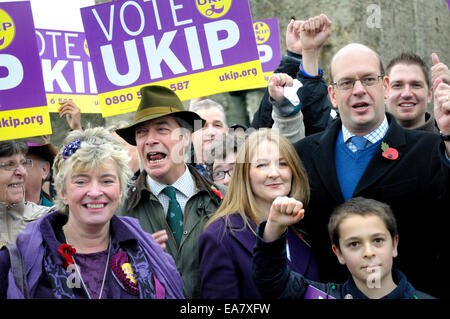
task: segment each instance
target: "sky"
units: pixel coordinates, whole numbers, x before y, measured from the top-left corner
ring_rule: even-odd
[[[84,32],[84,31],[79,8],[90,6],[95,4],[95,0],[31,0],[31,4],[34,23],[36,28],[45,29],[65,30],[70,31]],[[0,2],[9,2],[22,1],[24,0],[0,0]]]

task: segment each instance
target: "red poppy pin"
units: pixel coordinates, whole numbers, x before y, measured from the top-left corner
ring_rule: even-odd
[[[59,246],[58,251],[63,258],[63,264],[64,268],[66,268],[70,265],[74,263],[72,256],[76,253],[76,249],[69,245],[65,243],[64,243]]]
[[[395,160],[397,159],[399,155],[398,151],[395,148],[389,147],[388,143],[382,142],[381,146],[382,152],[383,150],[382,156],[386,158],[391,160]]]
[[[215,186],[211,186],[211,189],[216,196],[221,200],[225,197],[224,196]]]

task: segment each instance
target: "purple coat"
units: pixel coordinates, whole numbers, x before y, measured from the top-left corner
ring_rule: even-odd
[[[244,222],[240,214],[234,214],[229,217],[230,224],[225,224],[225,217],[210,225],[199,237],[199,255],[202,297],[214,299],[258,299],[262,297],[253,281],[252,274],[252,259],[253,249],[256,242],[256,236],[249,229],[244,227]],[[307,278],[313,280],[319,280],[319,275],[317,265],[310,248],[305,243],[293,230],[288,229],[288,239],[291,261],[289,265],[292,270],[302,274]],[[256,230],[256,224],[251,222],[252,229]]]
[[[120,217],[114,216],[111,220],[112,248],[112,255],[124,249],[129,253],[133,251],[141,259],[135,259],[132,266],[135,273],[139,288],[139,296],[133,296],[126,291],[112,274],[110,266],[108,270],[105,288],[107,293],[106,297],[111,299],[136,298],[155,298],[155,290],[150,275],[154,275],[163,288],[165,299],[182,299],[182,281],[172,257],[163,251],[160,246],[155,242],[150,234],[144,232],[136,219],[128,217]],[[45,216],[38,220],[27,225],[25,232],[19,235],[16,243],[23,256],[31,298],[87,298],[83,289],[68,289],[64,284],[68,275],[63,269],[61,256],[58,252],[58,247],[62,244],[56,239],[55,229],[61,228],[68,218],[58,212],[54,212]],[[22,299],[23,295],[15,284],[10,267],[9,255],[6,250],[0,252],[0,297],[11,299]]]

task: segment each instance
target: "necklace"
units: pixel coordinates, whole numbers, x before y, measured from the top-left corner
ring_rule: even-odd
[[[108,248],[108,253],[102,283],[98,299],[102,299],[101,298],[103,292],[107,271],[110,257],[111,247],[111,236],[110,234]],[[75,267],[75,269],[80,279],[84,289],[89,299],[92,299],[85,283],[83,279],[79,268],[75,260],[74,256],[72,256],[72,259],[74,263]]]

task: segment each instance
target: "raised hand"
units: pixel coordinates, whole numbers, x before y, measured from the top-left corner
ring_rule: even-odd
[[[442,134],[446,135],[450,135],[450,85],[445,84],[442,79],[443,78],[438,78],[434,83],[434,115],[438,126]],[[447,156],[450,156],[450,141],[446,141],[445,144]]]
[[[303,52],[309,50],[319,50],[321,47],[331,34],[331,28],[332,22],[325,14],[321,14],[321,15],[311,18],[302,23],[300,29],[300,40]]]
[[[305,21],[291,19],[291,20],[287,27],[286,32],[286,44],[287,50],[300,55],[302,54],[302,45],[300,41],[300,28],[302,24]]]
[[[305,211],[303,208],[303,203],[293,198],[288,197],[284,196],[285,197],[278,197],[273,201],[265,228],[263,238],[267,241],[273,241],[277,239],[286,231],[287,227],[300,221],[304,216]]]
[[[432,59],[433,65],[431,68],[432,83],[434,83],[435,82],[437,78],[441,78],[445,84],[450,85],[450,71],[448,67],[448,66],[441,62],[440,61],[438,56],[436,53],[432,53]]]
[[[274,73],[269,77],[268,90],[269,95],[272,99],[276,101],[281,100],[284,96],[284,87],[287,86],[292,86],[293,84],[293,79],[288,74],[282,73]]]
[[[60,102],[60,108],[58,109],[61,118],[65,116],[68,124],[72,130],[82,129],[81,120],[81,115],[79,107],[72,101],[68,100],[69,101]]]

